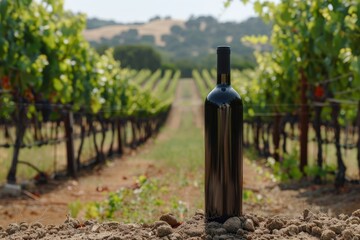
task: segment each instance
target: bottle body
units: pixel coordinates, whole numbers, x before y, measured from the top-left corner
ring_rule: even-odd
[[[229,218],[235,216],[240,216],[242,213],[242,191],[243,171],[242,148],[243,116],[243,108],[242,101],[238,93],[231,87],[230,82],[222,82],[218,80],[218,84],[208,95],[205,102],[205,213],[207,221],[213,221],[224,222]]]

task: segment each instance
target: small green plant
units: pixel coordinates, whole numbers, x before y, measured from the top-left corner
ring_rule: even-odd
[[[332,173],[336,171],[336,166],[332,165],[326,165],[322,167],[322,168],[318,166],[306,166],[304,170],[307,175],[308,176],[313,178],[318,177],[319,177],[322,179],[326,178],[330,172],[331,173]]]
[[[168,192],[167,187],[160,184],[159,180],[155,179],[150,179],[143,175],[140,175],[137,179],[133,187],[131,188],[123,188],[116,192],[110,192],[106,200],[98,202],[92,202],[87,204],[86,208],[85,217],[89,219],[94,218],[101,220],[112,219],[120,219],[125,222],[147,222],[152,221],[154,216],[159,215],[159,207],[163,207],[164,205],[168,205],[174,210],[182,214],[187,210],[186,205],[177,199],[173,198],[168,203],[161,199],[162,196]]]
[[[184,218],[186,213],[189,211],[187,205],[183,201],[179,200],[175,197],[172,197],[170,201],[171,203],[171,207],[170,211],[177,215],[182,219]]]
[[[69,212],[71,217],[76,218],[81,210],[82,210],[83,206],[83,204],[78,200],[75,201],[68,204]]]
[[[296,150],[289,154],[285,153],[281,162],[277,162],[272,158],[268,158],[267,162],[267,166],[268,166],[272,169],[275,176],[277,180],[282,181],[296,180],[300,180],[301,179],[303,175],[299,168],[299,156],[297,151]]]
[[[253,191],[249,189],[244,189],[243,192],[243,201],[245,202],[256,203],[260,203],[263,199],[262,195],[261,194],[257,194]]]

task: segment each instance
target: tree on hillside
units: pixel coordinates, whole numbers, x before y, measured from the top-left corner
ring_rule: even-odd
[[[144,68],[149,69],[153,71],[161,67],[161,57],[159,53],[149,46],[126,45],[122,46],[118,46],[114,48],[114,58],[120,61],[122,66],[130,68],[139,70]]]

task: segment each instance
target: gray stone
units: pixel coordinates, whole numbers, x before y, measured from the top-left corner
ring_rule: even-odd
[[[6,183],[0,191],[0,197],[2,196],[6,196],[17,197],[21,196],[22,192],[21,187],[20,185],[12,184],[10,184]]]
[[[241,237],[245,236],[248,232],[243,229],[239,229],[236,234],[236,235],[243,236]]]
[[[243,225],[243,229],[248,230],[246,231],[254,232],[255,230],[254,224],[252,219],[246,219]]]
[[[217,228],[215,231],[215,235],[222,235],[227,233],[227,230],[224,228]]]
[[[237,217],[234,217],[227,219],[223,225],[223,226],[226,230],[227,232],[232,233],[236,233],[241,227],[241,222],[239,218]]]
[[[222,226],[223,225],[217,222],[208,222],[210,223],[206,223],[205,225],[207,229],[214,228],[221,228]]]

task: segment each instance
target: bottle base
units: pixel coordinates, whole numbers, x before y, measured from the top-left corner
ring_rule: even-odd
[[[230,218],[235,217],[239,217],[242,215],[236,215],[220,216],[207,216],[206,214],[205,219],[205,223],[214,222],[223,223]]]

